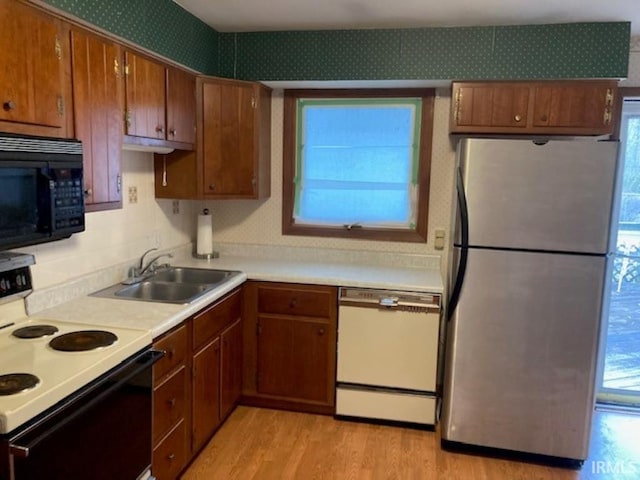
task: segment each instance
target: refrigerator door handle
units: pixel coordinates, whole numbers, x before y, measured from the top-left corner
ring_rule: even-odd
[[[447,312],[447,322],[451,319],[458,303],[466,271],[469,241],[469,231],[468,210],[461,167],[457,168],[457,179],[456,184],[458,205],[460,217],[461,234],[460,255],[455,283],[450,297]]]

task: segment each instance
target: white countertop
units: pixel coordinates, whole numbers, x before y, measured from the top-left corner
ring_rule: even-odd
[[[214,301],[242,284],[247,279],[255,280],[388,289],[438,293],[443,293],[443,285],[440,271],[435,269],[379,266],[358,264],[296,261],[268,260],[249,257],[227,256],[209,261],[193,259],[178,260],[174,266],[232,270],[239,270],[243,273],[189,305],[114,299],[85,296],[39,312],[32,317],[39,320],[48,318],[61,321],[119,327],[125,327],[148,330],[156,338]]]

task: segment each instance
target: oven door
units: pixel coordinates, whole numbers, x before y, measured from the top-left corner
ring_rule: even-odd
[[[65,480],[87,478],[94,480],[137,479],[148,473],[151,461],[152,364],[162,356],[161,352],[145,350],[135,355],[75,394],[61,402],[32,422],[26,429],[11,439],[9,445],[10,480]]]

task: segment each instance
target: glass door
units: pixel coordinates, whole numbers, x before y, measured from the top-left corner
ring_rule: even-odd
[[[615,243],[609,268],[610,279],[606,295],[600,349],[598,375],[598,401],[604,403],[640,406],[640,89],[621,89],[623,97],[619,126],[620,149],[619,154],[619,184],[614,210],[614,222],[611,233]]]

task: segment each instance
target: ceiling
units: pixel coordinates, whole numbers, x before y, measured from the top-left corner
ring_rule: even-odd
[[[437,27],[566,23],[573,22],[632,21],[632,35],[640,35],[640,9],[635,0],[417,0],[173,0],[215,29],[221,32],[336,29]]]

